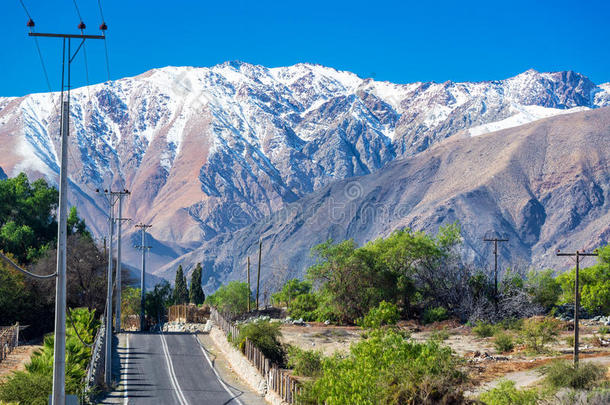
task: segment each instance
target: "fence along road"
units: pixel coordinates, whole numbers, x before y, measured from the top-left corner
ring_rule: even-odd
[[[176,404],[180,405],[211,404],[242,405],[239,398],[240,392],[233,393],[227,386],[220,381],[210,363],[206,358],[195,335],[184,333],[124,333],[119,336],[118,350],[120,362],[120,370],[116,370],[116,376],[120,375],[119,387],[104,399],[101,403],[144,404]]]

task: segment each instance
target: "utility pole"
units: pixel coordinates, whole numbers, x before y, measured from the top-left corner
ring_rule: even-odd
[[[104,381],[106,385],[110,385],[112,378],[112,327],[113,305],[112,299],[113,285],[113,248],[114,226],[115,221],[114,212],[114,207],[117,201],[120,200],[122,193],[126,193],[126,189],[122,192],[116,192],[106,189],[102,191],[106,197],[109,204],[109,217],[110,225],[108,245],[108,258],[107,281],[106,317],[105,321],[106,325],[105,346],[105,366]],[[97,188],[96,192],[101,192]]]
[[[145,285],[146,251],[152,248],[152,246],[146,246],[146,229],[152,227],[152,225],[148,224],[141,223],[134,226],[137,228],[140,228],[141,234],[141,245],[135,247],[141,249],[142,253],[142,258],[141,279],[140,286],[141,284],[140,325],[140,331],[144,331],[145,317]]]
[[[250,258],[248,255],[247,260],[247,283],[248,287],[247,306],[248,311],[249,313],[251,309],[250,300],[251,289],[250,284]]]
[[[258,312],[259,308],[259,292],[260,274],[261,268],[262,248],[262,239],[259,239],[259,251],[258,266],[257,277],[256,298],[256,309]]]
[[[118,226],[117,249],[117,264],[116,287],[116,301],[115,324],[115,331],[120,334],[121,328],[121,288],[122,290],[121,281],[122,276],[121,239],[121,225],[123,221],[129,221],[130,219],[122,217],[122,198],[131,194],[128,190],[124,189],[123,191],[115,192],[118,197],[118,201],[119,205],[118,210],[118,218],[116,219]]]
[[[598,252],[589,253],[578,251],[571,253],[565,253],[557,250],[556,256],[563,256],[574,257],[576,258],[575,279],[574,292],[575,290],[574,313],[574,338],[573,361],[574,365],[578,367],[579,357],[579,317],[580,299],[579,276],[579,272],[580,258],[590,256],[598,256]]]
[[[58,218],[58,228],[57,269],[55,311],[53,384],[51,399],[51,405],[64,405],[66,400],[65,391],[65,369],[66,361],[65,356],[66,336],[66,255],[67,219],[67,194],[68,146],[70,105],[70,91],[71,87],[70,78],[71,63],[75,58],[86,39],[105,39],[104,35],[85,35],[81,32],[86,28],[82,20],[78,27],[82,34],[69,34],[39,33],[33,32],[34,22],[31,18],[26,25],[31,29],[29,36],[38,37],[61,38],[63,43],[62,50],[62,72],[60,101],[61,113],[60,133],[61,139],[61,153],[59,191]],[[75,52],[71,53],[71,38],[82,40]],[[66,60],[67,62],[67,100],[64,101],[64,81]],[[107,28],[104,23],[102,32]],[[66,53],[66,41],[67,43],[67,56]]]
[[[483,241],[488,242],[494,242],[494,252],[493,250],[494,258],[494,294],[496,310],[497,312],[498,302],[498,242],[506,242],[509,240],[495,237],[493,238],[484,238]]]

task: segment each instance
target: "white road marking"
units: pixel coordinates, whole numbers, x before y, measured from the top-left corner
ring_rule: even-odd
[[[127,375],[127,371],[129,363],[129,334],[126,334],[126,341],[127,339],[126,348],[126,354],[125,367],[123,370],[124,395],[124,404],[127,405],[128,403],[128,388]]]
[[[173,363],[170,356],[168,347],[163,333],[161,331],[161,336],[162,346],[165,354],[166,362],[167,363],[170,375],[170,380],[173,386],[178,398],[179,402],[183,405],[189,405],[180,387],[174,371]]]
[[[199,345],[204,355],[210,366],[210,367],[216,376],[217,379],[225,390],[231,395],[232,399],[232,401],[236,401],[239,405],[243,405],[243,404],[228,387],[221,378],[220,376],[213,365],[210,358],[209,357],[203,346],[199,341],[196,335],[194,334],[193,336]]]

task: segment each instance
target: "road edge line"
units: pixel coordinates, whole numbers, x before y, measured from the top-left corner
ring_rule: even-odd
[[[229,389],[220,376],[210,359],[202,344],[195,333],[193,336],[199,345],[202,352],[203,352],[204,356],[208,362],[217,379],[223,387],[233,398],[228,402],[235,401],[240,405],[244,405],[239,398],[235,396],[235,394]]]

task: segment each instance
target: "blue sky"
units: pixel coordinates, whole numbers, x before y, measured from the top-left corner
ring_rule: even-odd
[[[583,73],[597,83],[610,82],[610,2],[593,0],[431,1],[271,1],[101,0],[108,28],[107,40],[111,79],[135,75],[156,67],[171,65],[211,66],[229,60],[239,60],[271,67],[311,62],[354,72],[360,76],[396,82],[490,80],[506,78],[531,68],[542,71],[573,70]],[[18,0],[3,0],[0,27],[2,42],[0,65],[0,96],[15,96],[48,90],[33,39],[27,37],[26,16]],[[78,19],[72,0],[23,0],[33,17],[38,32],[77,32]],[[39,39],[53,91],[59,89],[61,42],[56,39]],[[103,43],[92,41],[87,46],[89,81],[93,83],[107,80]],[[76,0],[90,33],[96,33],[101,20],[96,0]],[[78,55],[73,66],[73,87],[86,84],[83,55]]]

